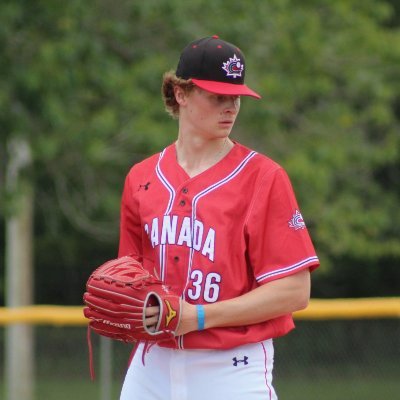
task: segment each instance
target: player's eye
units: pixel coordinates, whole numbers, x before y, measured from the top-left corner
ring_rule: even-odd
[[[220,95],[216,95],[216,101],[219,103],[223,103],[229,101],[233,101],[236,105],[240,100],[240,96],[236,96]]]

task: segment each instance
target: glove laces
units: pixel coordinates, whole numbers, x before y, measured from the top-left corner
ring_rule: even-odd
[[[140,344],[140,343],[144,343],[141,358],[143,366],[145,366],[145,359],[146,355],[150,352],[151,348],[156,344],[156,342],[144,341],[138,341],[134,343],[134,347],[129,358],[128,367],[132,361]],[[93,357],[93,349],[91,337],[91,327],[92,326],[88,325],[87,332],[87,339],[89,359],[89,368],[91,380],[94,381],[95,379],[95,371]]]

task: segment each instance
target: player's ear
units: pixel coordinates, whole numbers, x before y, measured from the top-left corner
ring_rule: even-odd
[[[175,85],[174,88],[174,93],[176,101],[179,105],[183,105],[186,103],[187,95],[186,91],[181,87],[177,85]]]

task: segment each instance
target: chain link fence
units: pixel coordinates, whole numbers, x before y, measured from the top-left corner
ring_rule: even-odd
[[[275,340],[275,362],[274,385],[281,400],[358,400],[395,399],[400,392],[400,319],[352,319],[350,320],[304,320],[296,321],[297,329],[286,336]],[[35,379],[35,400],[105,400],[118,399],[120,390],[128,364],[132,346],[92,335],[93,357],[96,375],[95,381],[90,380],[86,327],[62,327],[36,325],[34,329]],[[0,353],[3,361],[5,352],[5,326],[0,328]],[[5,400],[4,362],[1,363],[0,398]]]

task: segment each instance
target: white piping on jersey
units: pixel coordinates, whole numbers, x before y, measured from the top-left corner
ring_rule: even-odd
[[[168,215],[171,211],[174,200],[176,196],[176,193],[173,187],[163,174],[160,167],[160,163],[167,149],[164,149],[160,154],[158,162],[156,166],[156,173],[158,177],[163,184],[167,189],[170,195],[168,203],[164,215]],[[165,250],[166,246],[161,243],[159,250],[160,279],[165,282]]]
[[[190,249],[190,253],[187,277],[185,287],[182,293],[184,298],[187,287],[189,282],[193,261],[194,250],[193,246],[194,232],[194,223],[196,216],[196,210],[198,202],[201,198],[224,185],[237,176],[244,168],[252,157],[258,153],[252,150],[240,163],[233,171],[224,178],[213,184],[202,191],[195,196],[192,201],[192,225],[191,229],[192,245]],[[160,168],[160,162],[166,150],[165,148],[160,155],[160,157],[156,167],[156,172],[162,184],[166,187],[170,194],[170,199],[164,215],[168,215],[171,211],[174,200],[176,196],[176,192],[175,191],[162,172]],[[161,278],[164,282],[165,274],[165,249],[166,245],[160,245],[160,266]],[[183,336],[179,336],[177,339],[178,344],[178,348],[182,349],[184,348],[183,341]]]
[[[295,270],[300,269],[304,267],[309,264],[318,262],[319,260],[317,256],[314,256],[307,258],[297,263],[284,268],[282,268],[256,277],[256,281],[259,282],[269,278],[274,277],[291,272]]]
[[[164,149],[160,154],[160,156],[158,162],[156,166],[156,173],[160,180],[164,185],[166,187],[170,194],[170,198],[164,215],[168,215],[170,213],[176,194],[176,193],[173,187],[166,178],[162,172],[160,166],[161,159],[162,159],[165,153],[166,149]]]
[[[233,171],[228,175],[224,178],[213,184],[202,191],[195,196],[192,201],[192,225],[191,229],[192,245],[194,238],[194,221],[196,220],[196,216],[197,204],[200,199],[206,195],[219,188],[230,181],[238,175],[243,169],[247,164],[252,157],[257,154],[255,151],[251,151]],[[183,291],[184,297],[186,292],[189,281],[192,268],[194,251],[193,244],[190,250],[189,263],[186,283]]]
[[[159,252],[159,256],[160,274],[160,280],[164,282],[165,280],[165,245],[160,245]]]
[[[199,198],[212,191],[226,183],[235,177],[244,167],[251,158],[256,154],[258,154],[254,151],[251,151],[245,158],[229,175],[205,189],[194,197],[193,200],[193,205],[197,204]]]

